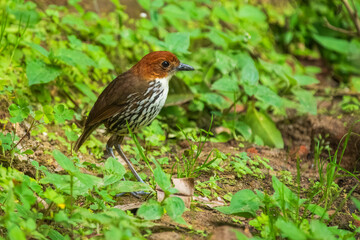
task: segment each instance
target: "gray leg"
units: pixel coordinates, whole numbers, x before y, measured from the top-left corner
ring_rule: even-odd
[[[116,144],[115,147],[116,150],[119,154],[126,162],[131,171],[136,178],[139,182],[144,183],[144,182],[138,174],[134,168],[131,163],[127,158],[121,148],[120,144]]]

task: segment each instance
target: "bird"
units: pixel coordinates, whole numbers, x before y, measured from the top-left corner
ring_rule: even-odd
[[[194,67],[180,62],[176,55],[168,51],[155,51],[147,54],[137,63],[127,71],[116,77],[102,92],[93,106],[87,118],[81,134],[73,147],[76,153],[93,131],[103,124],[108,132],[111,136],[108,140],[106,146],[106,150],[112,157],[116,159],[113,151],[113,147],[123,159],[124,159],[130,170],[138,181],[144,183],[143,181],[122,150],[121,145],[124,138],[129,132],[128,127],[134,132],[150,124],[159,113],[165,103],[169,89],[169,81],[176,72],[181,71],[193,71]]]

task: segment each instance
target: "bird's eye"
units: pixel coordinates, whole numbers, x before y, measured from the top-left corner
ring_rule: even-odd
[[[162,61],[162,65],[165,69],[166,68],[170,65],[168,61],[164,61],[163,63]]]

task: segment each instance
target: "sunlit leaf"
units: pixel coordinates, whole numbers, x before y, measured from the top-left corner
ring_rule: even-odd
[[[27,61],[26,72],[27,77],[29,86],[36,84],[40,84],[47,83],[52,81],[61,74],[61,69],[55,66],[45,64],[43,61],[39,60],[29,60],[31,61]]]

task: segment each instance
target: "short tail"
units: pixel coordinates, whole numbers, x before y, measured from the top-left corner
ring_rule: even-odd
[[[100,125],[96,124],[95,125],[85,128],[83,132],[78,139],[75,144],[73,148],[73,149],[76,153],[82,145],[87,139],[91,134],[91,133]]]

